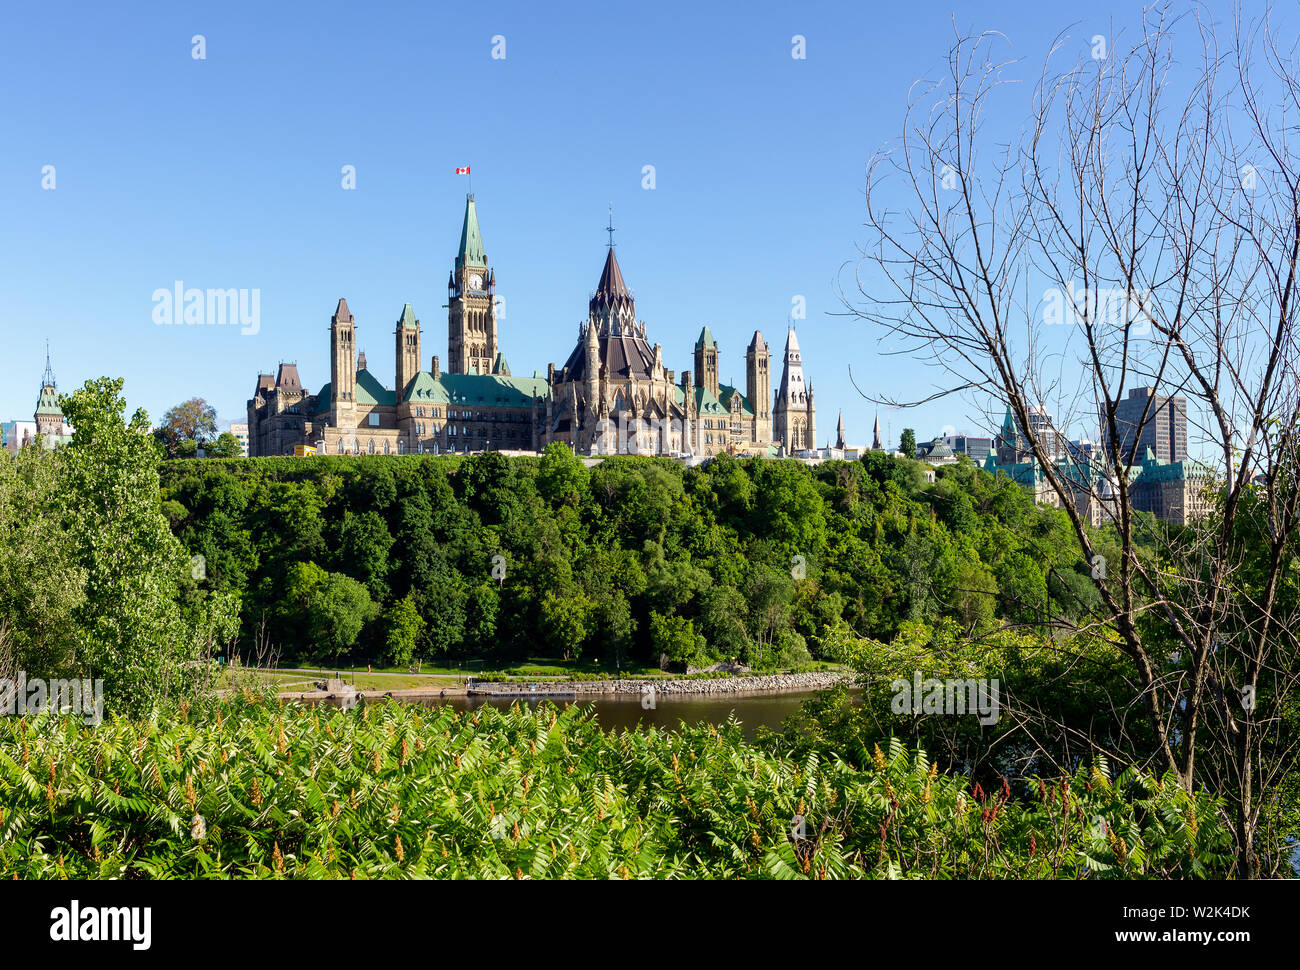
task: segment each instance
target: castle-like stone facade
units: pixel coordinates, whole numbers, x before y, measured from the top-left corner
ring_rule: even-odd
[[[788,333],[780,385],[772,394],[770,353],[761,332],[755,331],[746,352],[745,390],[719,383],[719,347],[707,325],[694,346],[694,366],[678,379],[665,365],[661,344],[650,344],[611,244],[575,345],[564,364],[528,378],[513,377],[500,346],[495,275],[484,250],[473,196],[468,196],[458,253],[448,280],[448,368],[442,371],[438,355],[422,370],[421,327],[409,303],[404,306],[394,329],[395,379],[391,389],[368,370],[365,353],[357,353],[357,322],[344,298],[338,302],[330,324],[331,381],[313,395],[302,384],[296,364],[281,364],[276,375],[259,375],[253,398],[247,402],[249,455],[291,455],[301,445],[326,454],[460,453],[489,450],[538,452],[552,441],[564,441],[580,454],[631,453],[701,457],[721,453],[773,456],[815,448],[815,409],[811,384],[805,387],[801,356],[793,328]]]
[[[73,430],[65,421],[58,400],[59,396],[51,365],[47,345],[47,358],[32,422],[16,421],[0,423],[0,447],[12,454],[39,441],[45,449],[51,450],[71,442]]]

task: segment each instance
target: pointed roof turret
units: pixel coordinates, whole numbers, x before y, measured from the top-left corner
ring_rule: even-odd
[[[595,293],[590,302],[592,309],[603,306],[631,304],[633,299],[626,285],[612,245],[609,249],[602,273]]]
[[[460,244],[455,263],[456,270],[466,266],[482,268],[486,268],[487,263],[478,222],[474,198],[473,194],[468,194]]]
[[[345,299],[341,297],[338,302],[336,310],[333,316],[333,322],[352,322],[353,318],[351,314]]]
[[[800,352],[794,328],[790,327],[788,332],[781,379],[775,399],[787,405],[805,405],[811,396],[811,387],[805,385]]]
[[[717,349],[717,344],[709,327],[705,325],[700,334],[695,345],[696,349]]]
[[[411,305],[408,301],[405,305],[398,323],[405,328],[415,328],[418,324]]]
[[[47,383],[42,385],[39,392],[35,415],[63,415],[58,402],[58,395],[54,385]]]
[[[845,441],[845,429],[842,409],[839,414],[837,430],[836,448],[841,450],[847,447]]]
[[[881,433],[881,428],[879,420],[878,411],[875,418],[873,437],[872,450],[883,450],[883,445]]]

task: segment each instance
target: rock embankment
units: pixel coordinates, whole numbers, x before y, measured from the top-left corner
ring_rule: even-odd
[[[849,675],[839,672],[810,672],[716,678],[636,680],[630,679],[588,681],[476,682],[467,691],[472,695],[601,694],[624,694],[641,695],[653,688],[657,695],[695,695],[803,691],[825,689],[845,680]]]

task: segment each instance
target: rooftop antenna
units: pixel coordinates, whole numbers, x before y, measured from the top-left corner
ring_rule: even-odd
[[[616,230],[612,223],[612,210],[613,204],[611,200],[609,203],[609,224],[606,228],[606,230],[609,234],[609,248],[612,250],[616,245],[613,241],[613,234]]]

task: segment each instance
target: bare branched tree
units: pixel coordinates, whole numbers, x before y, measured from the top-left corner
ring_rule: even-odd
[[[1257,850],[1259,825],[1276,826],[1295,778],[1297,677],[1300,672],[1297,537],[1300,520],[1300,375],[1297,364],[1300,234],[1300,65],[1269,15],[1219,28],[1204,8],[1146,10],[1135,37],[1057,38],[1032,86],[1013,83],[1018,61],[999,59],[1002,34],[955,35],[942,80],[914,87],[901,138],[873,156],[866,175],[869,236],[845,307],[942,375],[935,396],[960,395],[995,416],[1009,408],[1017,446],[1042,478],[1037,497],[1064,510],[1101,602],[1080,619],[1052,623],[1080,644],[1099,636],[1123,652],[1144,717],[1146,750],[1126,751],[1130,762],[1173,772],[1181,785],[1221,793],[1235,814],[1237,876],[1281,872],[1282,853]],[[1170,398],[1184,400],[1193,456],[1182,455],[1187,486],[1158,519],[1136,511],[1134,490],[1145,431],[1167,415]],[[1065,445],[1059,429],[1082,424],[1099,435],[1099,447],[1084,454]],[[998,142],[993,127],[1018,100],[1028,123]],[[923,402],[872,399],[903,408]]]

